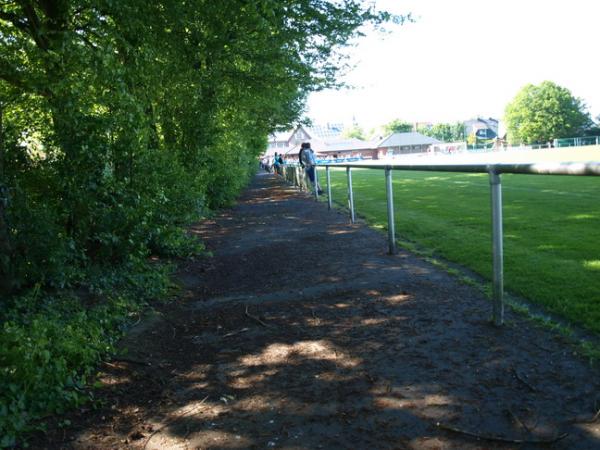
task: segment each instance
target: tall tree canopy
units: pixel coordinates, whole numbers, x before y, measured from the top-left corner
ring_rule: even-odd
[[[508,136],[510,143],[544,143],[559,138],[574,137],[582,134],[592,124],[591,119],[582,101],[572,95],[569,90],[549,81],[545,81],[538,85],[529,84],[522,88],[513,100],[507,106],[505,112],[505,121],[507,128]]]
[[[413,130],[413,123],[403,121],[399,119],[395,119],[390,122],[384,125],[383,128],[384,133],[388,135],[394,133],[409,132]]]
[[[363,129],[363,128],[356,124],[353,124],[353,125],[344,129],[342,135],[347,138],[354,138],[364,140],[365,138],[365,133]]]
[[[71,268],[143,258],[150,252],[171,252],[182,223],[205,208],[216,208],[232,200],[255,166],[256,156],[266,148],[266,135],[299,119],[308,93],[336,85],[336,73],[345,66],[339,52],[365,23],[378,23],[391,18],[359,0],[231,0],[225,3],[209,0],[17,0],[0,3],[0,197],[0,293],[39,282],[62,285],[69,282]]]
[[[437,123],[430,127],[420,127],[417,131],[427,136],[433,137],[443,142],[453,142],[462,141],[465,139],[464,132],[464,124],[460,122],[453,123]]]
[[[308,93],[337,85],[336,74],[345,66],[339,50],[360,33],[362,24],[386,21],[390,15],[376,12],[368,1],[352,0],[0,0],[0,325],[0,447],[14,446],[18,434],[37,425],[68,405],[80,405],[84,395],[77,389],[93,371],[94,364],[111,346],[115,331],[128,312],[153,294],[167,289],[166,275],[154,264],[150,270],[149,255],[186,255],[198,247],[186,237],[184,226],[202,213],[231,202],[256,168],[258,155],[266,149],[268,134],[298,122]]]

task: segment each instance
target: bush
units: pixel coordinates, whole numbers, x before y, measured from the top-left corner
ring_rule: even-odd
[[[185,225],[209,210],[231,204],[256,168],[257,157],[266,149],[266,135],[297,121],[310,91],[335,86],[335,74],[343,65],[334,48],[347,44],[365,22],[379,23],[392,17],[354,1],[331,2],[307,1],[290,8],[285,2],[267,1],[258,10],[242,2],[229,2],[227,10],[215,2],[185,0],[145,2],[124,0],[107,2],[60,2],[60,7],[46,9],[41,2],[4,2],[0,8],[0,42],[3,75],[0,80],[0,353],[0,433],[3,445],[10,445],[19,432],[33,427],[35,420],[85,399],[78,387],[85,382],[94,363],[111,348],[115,328],[130,310],[140,306],[131,292],[164,295],[167,284],[145,261],[151,254],[183,256],[201,249],[185,232]],[[99,306],[88,307],[82,299],[47,293],[83,287],[102,297]],[[115,290],[110,286],[125,286],[131,293],[122,298],[106,294]]]
[[[151,270],[146,263],[132,263],[125,268],[121,267],[118,271],[98,270],[103,275],[95,278],[89,287],[90,293],[96,300],[92,306],[86,306],[86,302],[73,295],[49,296],[36,287],[26,294],[13,299],[2,311],[2,327],[0,331],[0,437],[0,447],[13,446],[24,432],[43,429],[45,418],[62,412],[71,407],[77,407],[93,399],[93,393],[86,389],[98,363],[104,356],[114,351],[114,345],[134,313],[138,313],[150,296],[165,298],[170,288],[168,267],[154,266]]]

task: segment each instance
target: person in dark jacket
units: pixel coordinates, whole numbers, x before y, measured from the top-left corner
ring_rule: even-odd
[[[314,152],[311,147],[309,142],[301,143],[301,148],[299,154],[299,159],[300,165],[304,168],[305,172],[309,179],[311,184],[313,185],[313,189],[317,189],[319,195],[323,194],[322,190],[318,183],[319,182],[315,183],[315,171],[316,161]]]

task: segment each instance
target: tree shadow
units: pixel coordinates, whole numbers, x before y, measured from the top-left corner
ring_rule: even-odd
[[[553,440],[565,432],[570,434],[552,448],[600,448],[600,431],[597,423],[585,423],[600,407],[600,379],[597,369],[587,366],[558,336],[534,326],[508,311],[506,327],[494,328],[487,319],[491,306],[480,293],[408,254],[387,256],[385,237],[361,225],[348,225],[346,217],[325,212],[323,206],[306,197],[279,198],[288,192],[262,176],[254,193],[249,192],[234,209],[194,228],[215,255],[209,267],[194,261],[184,268],[190,282],[183,281],[183,295],[174,303],[161,307],[162,319],[123,340],[121,347],[130,349],[128,354],[104,366],[99,379],[104,383],[98,394],[104,405],[96,411],[83,410],[70,416],[74,425],[64,434],[56,429],[35,444],[41,448],[444,448],[541,448],[541,444],[484,440],[493,436],[515,441]],[[253,202],[266,185],[272,201]]]
[[[148,367],[127,363],[123,370],[128,376],[105,388],[120,400],[115,409],[102,412],[118,417],[99,448],[119,438],[121,443],[134,448],[180,448],[184,445],[197,448],[480,448],[515,448],[516,444],[479,440],[438,427],[437,423],[483,437],[495,436],[516,441],[552,440],[566,432],[570,435],[554,444],[554,448],[597,448],[600,442],[597,425],[585,424],[598,406],[598,373],[573,356],[559,339],[547,332],[527,327],[517,321],[503,329],[497,329],[481,318],[485,306],[465,298],[466,288],[441,289],[417,282],[400,294],[394,288],[358,290],[337,295],[309,299],[293,298],[246,307],[243,302],[226,302],[203,309],[171,311],[165,322],[135,339],[144,343],[130,357],[152,363]],[[79,436],[88,447],[94,434]],[[518,448],[539,448],[532,443]],[[107,370],[116,378],[120,370]]]

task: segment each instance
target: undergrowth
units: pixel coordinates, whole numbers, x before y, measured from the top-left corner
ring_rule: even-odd
[[[87,271],[85,282],[69,289],[51,292],[37,285],[28,291],[5,302],[0,313],[1,324],[0,333],[0,448],[26,444],[25,436],[30,432],[45,429],[44,419],[85,403],[94,403],[94,392],[90,387],[98,363],[105,357],[114,352],[117,340],[150,302],[169,299],[175,288],[170,280],[171,264],[139,259],[134,259],[119,267],[96,267]],[[202,247],[193,241],[180,237],[174,240],[173,254],[185,256],[200,252]]]

